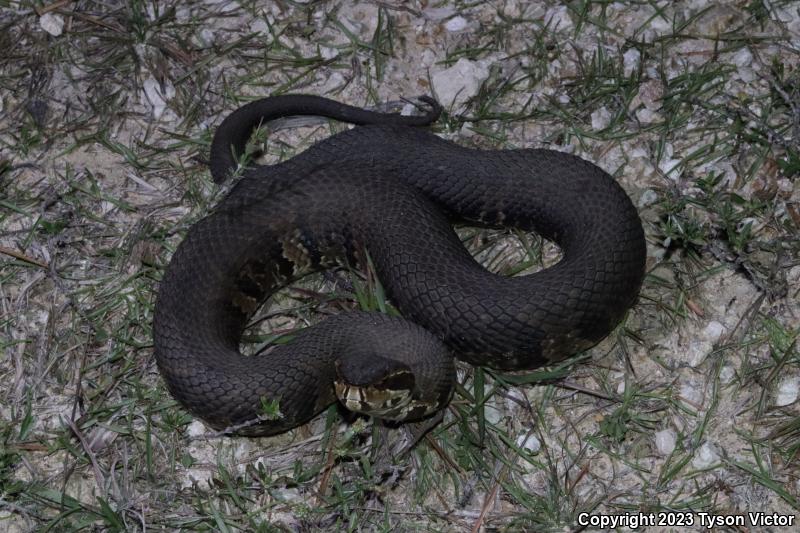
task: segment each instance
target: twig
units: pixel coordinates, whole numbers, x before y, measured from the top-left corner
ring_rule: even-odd
[[[0,246],[0,253],[13,257],[20,260],[40,267],[46,269],[50,268],[48,264],[31,257],[23,253],[7,247]]]

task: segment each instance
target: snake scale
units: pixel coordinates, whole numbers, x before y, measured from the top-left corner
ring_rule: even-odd
[[[427,114],[409,117],[365,111],[314,95],[284,95],[257,100],[234,111],[219,125],[212,143],[210,165],[215,182],[228,178],[256,126],[287,115],[317,115],[356,124],[352,129],[333,135],[287,161],[267,166],[250,164],[229,194],[209,215],[192,226],[174,254],[160,284],[154,319],[154,343],[157,364],[173,397],[213,428],[239,434],[276,434],[298,426],[338,400],[351,410],[394,420],[414,420],[431,414],[449,402],[455,379],[453,356],[470,363],[505,370],[523,370],[554,362],[595,345],[617,325],[636,298],[644,276],[645,242],[640,218],[626,193],[605,171],[578,157],[548,149],[475,150],[442,139],[423,128],[437,119],[441,110],[433,99],[421,98],[431,107]],[[361,261],[366,250],[380,280],[404,318],[355,311],[336,315],[304,330],[266,354],[243,357],[238,347],[247,322],[268,296],[308,272]],[[556,265],[529,276],[504,277],[488,272],[469,255],[451,226],[452,220],[535,231],[558,244],[564,256]],[[267,405],[277,406],[277,414],[264,411]]]

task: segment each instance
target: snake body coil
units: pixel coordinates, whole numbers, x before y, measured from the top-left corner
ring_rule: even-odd
[[[174,398],[213,427],[246,434],[274,434],[302,424],[338,398],[349,408],[393,419],[413,419],[428,415],[449,401],[453,380],[453,354],[473,364],[508,370],[526,369],[553,362],[594,345],[613,329],[636,298],[644,275],[645,243],[639,215],[621,187],[602,169],[577,157],[554,151],[533,149],[484,151],[466,148],[444,140],[420,128],[438,118],[438,105],[426,116],[411,117],[374,113],[310,95],[270,97],[241,107],[222,122],[212,143],[211,170],[217,182],[228,176],[254,128],[261,122],[289,115],[320,115],[361,125],[316,144],[287,162],[269,166],[252,166],[211,215],[193,225],[175,253],[160,285],[154,324],[155,353],[159,368]],[[361,248],[368,251],[381,282],[407,320],[358,312],[331,317],[263,356],[245,357],[238,352],[244,325],[267,296],[304,273],[354,259]],[[560,245],[564,257],[557,265],[529,276],[503,277],[487,272],[467,252],[450,226],[451,218],[536,231]],[[265,403],[277,402],[281,415],[271,420],[259,416]]]

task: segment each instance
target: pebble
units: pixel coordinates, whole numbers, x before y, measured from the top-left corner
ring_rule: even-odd
[[[636,110],[636,116],[639,121],[644,124],[651,124],[660,121],[662,117],[659,113],[652,111],[646,107]]]
[[[527,451],[530,453],[535,454],[539,452],[541,448],[541,442],[533,435],[526,432],[517,437],[516,443],[518,447]]]
[[[787,282],[791,285],[795,284],[800,283],[800,265],[790,268],[786,276]]]
[[[22,533],[31,530],[29,524],[26,524],[22,517],[6,509],[2,509],[0,512],[0,524],[2,525],[2,529],[8,533]]]
[[[422,53],[421,58],[421,64],[425,67],[429,67],[433,65],[436,61],[436,54],[430,49],[426,48]]]
[[[703,339],[695,339],[690,341],[688,348],[688,363],[690,367],[695,368],[702,364],[705,360],[707,356],[713,349],[713,343]]]
[[[465,122],[462,126],[459,131],[459,136],[462,138],[469,138],[474,137],[475,133],[475,132],[472,128],[472,126]]]
[[[734,64],[740,67],[749,67],[753,61],[753,57],[750,51],[746,48],[742,48],[733,54],[732,60]]]
[[[642,84],[638,93],[638,97],[647,109],[654,112],[661,107],[664,92],[664,88],[661,82],[657,80],[651,80]]]
[[[360,35],[365,31],[366,27],[362,22],[358,21],[345,17],[341,17],[340,21],[345,28],[351,33],[355,35]]]
[[[702,330],[701,334],[705,339],[713,343],[717,342],[719,340],[726,330],[724,325],[717,321],[710,321],[706,327]]]
[[[461,58],[451,67],[433,74],[432,79],[437,96],[445,107],[452,105],[459,106],[477,94],[482,83],[489,75],[489,69],[485,61],[471,61],[465,58]]]
[[[275,496],[278,501],[285,502],[301,503],[305,501],[304,497],[297,488],[293,487],[277,489],[273,492]]]
[[[680,393],[681,398],[688,403],[692,409],[701,409],[703,402],[703,391],[692,383],[685,383],[681,386]]]
[[[549,9],[544,16],[545,23],[552,31],[555,30],[563,31],[572,29],[574,26],[573,22],[569,15],[568,8],[565,6],[560,6]]]
[[[484,412],[484,416],[486,420],[492,424],[496,425],[500,423],[504,416],[504,409],[497,402],[495,398],[491,398],[485,403]]]
[[[800,37],[800,12],[796,9],[792,9],[788,3],[784,6],[773,3],[770,7],[771,13],[779,20],[786,25],[787,29],[795,35],[795,37]]]
[[[724,365],[720,371],[719,379],[722,384],[727,385],[731,383],[735,377],[736,372],[734,368],[730,365]]]
[[[186,432],[189,437],[198,437],[205,434],[207,430],[206,426],[198,420],[193,420],[187,427]]]
[[[754,59],[752,53],[746,48],[742,48],[734,54],[732,59],[733,63],[739,67],[733,75],[746,83],[752,82],[757,78],[752,66]]]
[[[663,158],[658,165],[660,170],[669,178],[673,180],[677,180],[681,174],[681,159]],[[644,109],[639,111],[645,111]]]
[[[200,32],[198,36],[200,43],[205,46],[208,46],[214,43],[216,36],[215,32],[209,28],[203,28]]]
[[[41,16],[39,20],[40,27],[49,34],[53,36],[59,36],[63,33],[64,23],[64,19],[60,15],[48,12]]]
[[[717,449],[713,444],[706,442],[697,450],[693,459],[692,460],[692,466],[699,470],[705,469],[719,462],[719,454]]]
[[[598,109],[591,114],[591,125],[594,130],[602,130],[606,128],[609,124],[611,120],[611,114],[607,108],[603,107]]]
[[[451,7],[444,7],[440,8],[427,8],[423,10],[423,14],[426,19],[436,22],[449,18],[456,13],[455,8]]]
[[[673,429],[666,429],[657,432],[655,435],[655,443],[657,451],[663,456],[668,456],[674,451],[677,441],[677,435]]]
[[[197,484],[202,490],[210,487],[214,477],[214,471],[210,468],[190,468],[185,471],[183,476],[180,480],[181,487],[185,489],[190,488]]]
[[[167,107],[167,101],[175,96],[175,88],[171,83],[167,82],[162,87],[154,78],[150,77],[144,81],[143,86],[144,95],[146,99],[151,105],[154,118],[160,118],[163,114]]]
[[[670,34],[673,30],[673,23],[668,15],[657,14],[651,19],[649,27],[657,36]]]
[[[646,189],[641,195],[638,201],[638,207],[647,207],[652,205],[656,203],[659,199],[658,194],[655,190],[651,189]]]
[[[626,51],[623,55],[623,62],[624,72],[626,76],[630,75],[633,71],[637,69],[639,65],[641,57],[641,53],[636,49],[633,48]]]
[[[782,380],[778,388],[775,403],[776,406],[787,406],[797,401],[799,389],[800,389],[800,378],[792,376],[793,377],[787,377]]]
[[[319,48],[321,57],[326,60],[334,59],[338,54],[338,50],[335,48],[327,46],[320,46]]]
[[[250,31],[256,33],[263,35],[269,35],[269,26],[264,19],[259,18],[253,21],[250,25]]]
[[[459,16],[457,16],[452,18],[445,23],[445,28],[450,32],[458,32],[463,30],[467,28],[468,24],[466,18]]]

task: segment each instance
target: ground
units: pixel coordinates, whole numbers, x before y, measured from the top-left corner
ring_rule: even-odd
[[[300,1],[125,2],[3,2],[0,18],[0,372],[0,526],[5,531],[138,530],[232,531],[385,530],[420,531],[575,530],[590,516],[651,512],[679,530],[702,530],[701,520],[759,511],[797,517],[800,507],[800,361],[796,339],[800,330],[800,3],[781,1],[592,2]],[[353,105],[385,109],[422,94],[434,94],[448,110],[434,131],[462,145],[496,149],[542,147],[575,153],[604,167],[618,179],[639,209],[648,240],[647,276],[638,302],[615,332],[593,349],[560,365],[519,376],[460,366],[457,394],[440,423],[414,445],[406,428],[389,428],[365,419],[347,421],[333,408],[307,426],[277,437],[256,439],[216,435],[183,411],[169,396],[153,361],[151,326],[157,284],[183,234],[226,193],[211,182],[206,165],[211,134],[226,113],[255,97],[294,92],[321,94]],[[291,330],[319,320],[319,306],[390,308],[370,274],[336,273],[351,280],[330,296],[331,276],[305,279],[274,301],[267,330],[253,333],[258,348]],[[557,260],[556,247],[516,231],[459,228],[466,245],[493,271],[508,274]],[[284,159],[344,126],[314,119],[280,132],[263,130],[255,141],[268,162]]]

